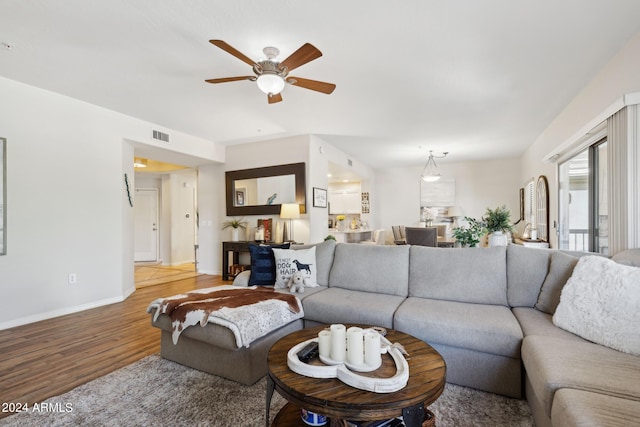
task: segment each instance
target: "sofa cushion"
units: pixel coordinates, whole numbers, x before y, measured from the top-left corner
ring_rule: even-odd
[[[316,247],[316,254],[317,276],[316,274],[317,283],[321,286],[328,286],[329,280],[329,274],[333,263],[336,244],[336,240],[327,240],[320,243],[304,245],[292,245],[291,248],[295,250],[302,249],[307,249],[312,247]]]
[[[507,306],[507,298],[506,247],[478,248],[462,248],[450,250],[418,246],[411,246],[410,253],[409,288],[409,295],[416,297],[455,301],[482,304],[494,304]]]
[[[353,323],[393,328],[393,314],[405,298],[386,294],[358,291],[339,288],[329,288],[324,291],[315,293],[302,300],[305,317],[305,321],[311,321],[328,324],[337,323]]]
[[[556,392],[552,408],[551,419],[554,426],[631,426],[636,425],[640,419],[640,401],[624,399],[580,390],[562,389]]]
[[[511,244],[507,246],[507,292],[508,302],[511,307],[533,307],[536,303],[540,289],[549,269],[550,250],[546,249],[532,248],[519,245]]]
[[[523,336],[521,329],[515,317],[507,307],[496,305],[487,305],[409,297],[400,306],[394,315],[394,328],[415,336],[429,343],[436,343],[519,359],[520,347]]]
[[[329,287],[334,287],[359,291],[401,296],[406,297],[408,292],[409,258],[409,246],[366,245],[343,243],[338,243],[336,247],[333,265],[330,272]]]
[[[310,247],[312,248],[295,250],[287,249],[273,249],[275,261],[276,278],[275,283],[275,288],[286,288],[293,274],[297,272],[301,273],[304,280],[304,284],[310,287],[317,286],[316,247]]]
[[[602,257],[588,256],[580,259],[570,279],[563,289],[560,303],[553,317],[554,324],[591,341],[640,357],[640,268],[623,265]]]
[[[584,340],[578,336],[555,326],[553,323],[551,315],[537,310],[534,308],[520,307],[512,308],[512,311],[519,323],[522,329],[524,336],[535,335],[540,335],[554,337],[583,342]]]
[[[305,287],[305,291],[302,293],[297,292],[293,294],[297,297],[302,301],[306,298],[315,293],[323,291],[329,289],[325,286],[318,286],[316,287]],[[287,293],[292,294],[292,292],[290,292],[289,288],[283,288],[281,289],[275,289],[276,292],[283,293]],[[303,306],[304,308],[304,303]]]
[[[275,261],[273,253],[273,248],[289,248],[289,243],[281,245],[274,246],[249,244],[249,249],[251,260],[251,270],[249,278],[249,286],[257,285],[262,286],[273,286],[276,278],[275,269]]]
[[[583,340],[581,342],[560,338],[534,335],[524,337],[522,348],[522,359],[530,382],[536,396],[542,401],[547,417],[551,417],[551,409],[556,391],[565,388],[569,388],[593,392],[631,400],[640,400],[640,358]]]
[[[618,253],[611,258],[613,260],[618,263],[625,265],[631,266],[640,267],[640,248],[633,249],[629,249]]]
[[[553,315],[560,301],[560,297],[562,289],[570,277],[577,263],[579,258],[560,252],[554,251],[551,256],[549,271],[542,285],[535,307],[539,310]]]

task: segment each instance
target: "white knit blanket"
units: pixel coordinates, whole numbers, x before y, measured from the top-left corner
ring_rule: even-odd
[[[177,300],[182,300],[194,295],[199,299],[196,303],[187,301],[179,303],[184,312],[184,320],[172,318],[172,335],[173,343],[177,344],[180,334],[185,328],[199,324],[203,327],[209,323],[213,323],[226,327],[232,331],[235,337],[238,348],[247,347],[255,340],[291,322],[304,316],[300,300],[296,297],[289,294],[279,294],[269,288],[255,287],[240,287],[228,285],[198,290],[194,290],[188,294],[177,295],[167,298],[160,298],[153,301],[147,308],[148,313],[154,311],[153,320],[157,319],[160,314],[169,314],[167,307],[171,305],[175,305]],[[237,292],[239,298],[249,291],[254,291],[258,294],[264,294],[263,300],[249,304],[237,306],[237,300],[229,297],[229,291]],[[212,311],[200,307],[210,301],[218,305],[221,298],[216,295],[224,294],[231,307],[226,306]],[[196,309],[190,309],[189,305],[196,305]],[[292,309],[291,304],[297,307],[297,311]],[[198,294],[209,294],[204,298]]]

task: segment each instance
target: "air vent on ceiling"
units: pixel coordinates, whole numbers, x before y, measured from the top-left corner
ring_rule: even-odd
[[[158,130],[153,129],[152,132],[152,138],[157,141],[168,143],[171,141],[169,141],[170,137],[169,134]]]
[[[347,159],[348,161],[348,166],[353,166],[353,163],[351,159]]]

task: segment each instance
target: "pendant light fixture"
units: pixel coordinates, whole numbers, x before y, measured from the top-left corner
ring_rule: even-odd
[[[447,156],[448,152],[444,152],[440,155],[434,155],[432,150],[430,150],[428,159],[421,176],[421,179],[426,182],[433,182],[438,181],[441,177],[434,159],[437,158],[443,158]]]

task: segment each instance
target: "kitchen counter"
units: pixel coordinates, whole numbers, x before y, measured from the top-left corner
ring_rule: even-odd
[[[369,229],[354,229],[356,230],[349,229],[344,231],[340,231],[336,229],[329,229],[329,233],[335,236],[337,242],[346,243],[357,243],[361,241],[370,240],[372,239],[372,234],[373,230]]]
[[[549,243],[541,240],[536,240],[524,239],[516,238],[515,240],[515,244],[522,245],[522,246],[538,248],[543,248],[545,249],[550,247]]]

